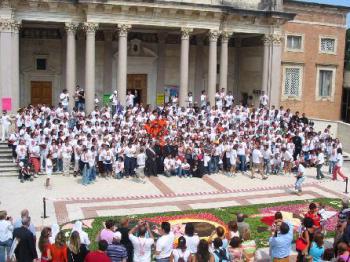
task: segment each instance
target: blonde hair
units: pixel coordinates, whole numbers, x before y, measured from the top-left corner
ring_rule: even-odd
[[[250,240],[251,236],[250,230],[249,229],[245,229],[242,235],[243,242],[244,241]]]
[[[78,254],[80,250],[80,247],[81,243],[79,233],[76,231],[72,232],[72,233],[70,237],[69,248],[74,254]]]
[[[0,213],[0,220],[2,220],[6,219],[7,215],[7,212],[5,210],[1,210]]]

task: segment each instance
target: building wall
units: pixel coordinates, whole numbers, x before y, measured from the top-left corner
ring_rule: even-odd
[[[292,64],[297,64],[303,67],[302,92],[301,99],[281,99],[281,105],[289,108],[295,111],[305,112],[308,116],[326,119],[338,120],[340,117],[340,111],[343,80],[343,72],[345,41],[345,35],[346,31],[344,27],[345,24],[344,15],[341,11],[337,13],[317,8],[311,9],[307,6],[302,8],[297,5],[288,5],[284,7],[286,11],[297,12],[297,15],[293,21],[289,22],[283,26],[283,31],[285,35],[283,46],[282,65]],[[318,89],[317,82],[317,66],[332,66],[336,68],[335,87],[334,94],[331,99],[317,100],[316,95]],[[287,34],[299,34],[303,36],[304,51],[300,52],[291,52],[286,50],[286,38]],[[320,36],[327,36],[334,37],[337,43],[336,54],[322,54],[319,52]],[[283,66],[282,69],[282,77],[281,94],[284,89],[283,74]]]

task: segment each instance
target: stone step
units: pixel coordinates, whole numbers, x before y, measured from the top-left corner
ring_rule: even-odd
[[[0,152],[0,158],[7,157],[12,158],[12,152]]]
[[[0,174],[10,172],[16,172],[18,171],[18,167],[1,167],[0,170]]]
[[[0,146],[0,153],[12,153],[12,150],[8,148],[1,148]]]
[[[0,157],[0,163],[13,163],[12,158],[13,157]]]
[[[4,167],[17,167],[17,164],[12,162],[13,161],[9,161],[5,162],[0,162],[0,169]]]

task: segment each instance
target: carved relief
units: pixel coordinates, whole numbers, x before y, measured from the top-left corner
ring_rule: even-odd
[[[87,31],[85,32],[88,33],[95,33],[98,28],[98,23],[94,23],[86,22],[83,25],[83,30]]]
[[[119,32],[119,37],[126,37],[128,32],[131,27],[131,25],[127,24],[118,24],[118,30],[119,28],[118,34]]]
[[[193,28],[181,28],[181,39],[184,40],[188,40],[190,38],[190,34],[193,30]]]
[[[230,38],[232,34],[231,32],[223,31],[221,33],[221,40],[224,42],[228,42],[228,41]]]
[[[70,23],[72,22],[68,23],[69,22],[65,23],[65,28],[67,32],[70,32],[75,33],[78,27],[78,24],[76,23]]]
[[[21,22],[15,20],[9,19],[0,19],[0,31],[17,32],[18,32],[20,28]]]
[[[268,34],[263,37],[263,41],[265,45],[270,45],[272,44],[277,45],[281,44],[283,40],[283,36],[279,34]]]
[[[212,41],[217,41],[218,38],[220,34],[219,31],[215,30],[210,30],[209,33],[209,40]]]

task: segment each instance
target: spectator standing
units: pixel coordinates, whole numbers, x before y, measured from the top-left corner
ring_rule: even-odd
[[[128,262],[133,262],[133,251],[134,253],[133,245],[129,237],[129,230],[130,232],[129,223],[129,219],[127,218],[123,218],[120,222],[120,226],[118,229],[122,236],[121,240],[121,244],[123,244],[127,250],[128,254]]]
[[[65,110],[68,110],[69,100],[69,95],[67,89],[64,89],[60,95],[59,97],[60,101],[60,102],[62,106]]]
[[[209,248],[209,243],[205,239],[201,239],[198,245],[197,253],[193,256],[193,262],[213,262],[215,261],[214,256],[210,253]]]
[[[139,223],[133,228],[129,231],[129,238],[133,246],[134,253],[133,254],[133,262],[150,262],[151,260],[151,256],[152,246],[154,242],[153,234],[148,223],[147,222],[139,221]],[[148,233],[149,237],[146,237],[146,233]],[[138,236],[133,235],[135,234],[136,232]]]
[[[173,250],[171,255],[170,258],[170,262],[192,262],[192,256],[190,251],[187,247],[186,245],[186,241],[185,237],[181,236],[180,238],[179,236],[177,248]]]
[[[5,211],[0,211],[0,262],[6,262],[5,258],[7,257],[8,259],[9,252],[12,244],[13,232],[14,228],[12,222],[12,218],[7,216],[7,212]]]
[[[126,262],[128,257],[126,248],[120,243],[122,236],[120,232],[118,231],[114,233],[113,238],[112,244],[108,245],[107,252],[106,250],[107,255],[111,260],[113,262]]]
[[[98,250],[96,251],[89,252],[85,259],[85,262],[112,262],[110,258],[107,256],[106,251],[108,247],[108,245],[107,241],[103,240],[100,240],[98,243]]]
[[[35,245],[35,240],[34,236],[30,230],[29,231],[30,222],[30,218],[28,217],[23,217],[22,220],[22,226],[18,228],[15,228],[13,232],[13,237],[18,243],[15,249],[15,253],[17,262],[32,262],[38,258],[38,257]],[[64,261],[59,261],[62,262],[66,262]],[[55,262],[57,261],[52,261]]]
[[[11,124],[12,123],[9,115],[8,115],[6,110],[3,110],[3,113],[0,120],[1,121],[2,131],[2,136],[1,141],[3,142],[8,138],[9,134],[9,128]]]
[[[343,159],[342,150],[343,149],[339,148],[337,150],[337,155],[336,162],[335,166],[333,170],[333,178],[331,179],[335,180],[337,179],[337,175],[338,175],[344,179],[344,182],[347,178],[343,173],[341,169],[343,165]]]
[[[248,223],[244,222],[244,214],[240,213],[238,214],[237,215],[237,225],[240,237],[241,236],[242,236],[245,231],[250,229],[250,227]]]
[[[106,240],[108,244],[108,245],[112,244],[114,234],[115,230],[115,222],[112,220],[110,219],[105,222],[105,228],[101,230],[99,237],[99,240]]]
[[[195,234],[195,230],[194,225],[193,223],[186,223],[185,229],[185,233],[184,237],[186,241],[186,245],[187,247],[191,253],[192,254],[196,254],[197,252],[197,248],[200,240],[197,234]]]
[[[273,261],[274,262],[289,262],[289,257],[291,252],[291,248],[293,239],[293,225],[289,223],[283,222],[280,226],[280,232],[276,231],[277,230],[272,230],[272,235],[269,240],[270,252],[270,256],[272,257]]]
[[[79,234],[77,231],[73,231],[75,232],[72,232],[67,250],[67,254],[68,262],[84,262],[87,255],[89,251],[87,249],[86,245],[81,243]]]
[[[66,238],[63,231],[61,231],[56,235],[55,242],[55,243],[50,246],[51,262],[68,262],[67,253]]]
[[[173,243],[175,238],[174,233],[170,231],[171,227],[169,222],[162,222],[160,231],[161,237],[157,240],[156,247],[156,261],[159,262],[169,262],[170,260],[170,256],[172,252],[173,248]]]
[[[41,233],[38,244],[38,247],[40,251],[41,255],[41,260],[39,261],[44,262],[51,261],[52,256],[51,258],[50,245],[50,240],[49,240],[52,234],[51,228],[45,226],[41,232]]]

